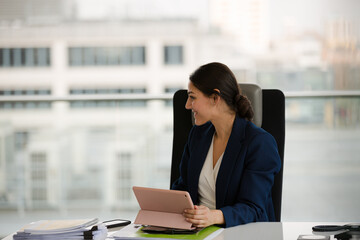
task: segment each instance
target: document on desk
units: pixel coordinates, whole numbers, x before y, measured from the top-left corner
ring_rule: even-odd
[[[149,240],[154,239],[189,239],[206,240],[210,240],[214,238],[224,230],[222,228],[215,226],[211,226],[207,227],[196,233],[188,234],[154,234],[146,233],[141,230],[142,225],[131,224],[118,231],[111,234],[108,238],[116,240],[129,239],[140,240],[140,239],[144,240],[145,239]]]
[[[13,237],[14,240],[33,240],[37,239],[46,240],[65,240],[63,239],[74,240],[87,239],[102,240],[106,239],[107,235],[107,230],[106,226],[102,223],[97,223],[99,219],[96,218],[92,219],[88,219],[66,220],[43,220],[31,223],[25,226],[14,234]]]
[[[81,219],[59,220],[42,220],[34,222],[31,223],[23,227],[22,230],[27,233],[52,233],[61,232],[72,231],[78,229],[82,229],[95,224],[99,221],[98,220],[97,218],[92,218],[90,219]]]

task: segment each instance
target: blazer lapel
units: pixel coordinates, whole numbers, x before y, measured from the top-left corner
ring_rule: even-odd
[[[241,143],[245,136],[245,132],[246,120],[243,119],[236,116],[233,126],[232,132],[228,141],[223,157],[222,161],[217,178],[216,183],[216,207],[217,209],[224,204],[231,178],[233,175],[233,170],[237,160],[242,147]]]
[[[196,204],[198,203],[198,187],[199,177],[204,163],[210,146],[215,129],[213,125],[209,123],[209,126],[204,133],[204,134],[197,139],[195,140],[197,141],[196,146],[193,152],[194,153],[189,161],[188,172],[188,177],[189,181],[188,182],[189,192],[193,199],[195,205]]]

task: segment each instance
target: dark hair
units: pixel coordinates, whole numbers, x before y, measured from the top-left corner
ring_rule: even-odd
[[[213,94],[221,95],[220,96],[232,110],[234,110],[239,116],[248,120],[252,121],[254,115],[252,107],[250,102],[247,97],[241,94],[241,90],[233,73],[227,66],[221,63],[216,62],[212,62],[199,67],[195,72],[190,75],[190,80],[197,89],[207,96],[211,96]],[[216,91],[217,88],[220,92]]]

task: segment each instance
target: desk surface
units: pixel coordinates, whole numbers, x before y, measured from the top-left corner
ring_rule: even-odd
[[[299,235],[312,234],[312,227],[316,225],[333,224],[339,224],[343,225],[347,223],[328,223],[320,222],[322,223],[306,222],[260,222],[258,223],[251,223],[230,228],[226,229],[216,237],[214,239],[218,240],[231,239],[237,239],[256,240],[260,239],[273,240],[296,240]],[[334,239],[332,235],[331,239]]]
[[[299,235],[306,234],[312,234],[312,226],[326,224],[338,224],[343,225],[347,223],[328,223],[320,222],[322,223],[306,222],[260,222],[258,223],[251,223],[230,228],[227,228],[214,238],[216,240],[228,240],[237,239],[256,240],[260,239],[273,240],[296,240]],[[13,240],[12,235],[10,235],[2,240]],[[332,235],[331,239],[334,239]]]

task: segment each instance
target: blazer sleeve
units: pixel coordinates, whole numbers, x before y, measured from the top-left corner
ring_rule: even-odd
[[[180,176],[172,185],[171,189],[174,190],[179,190],[188,191],[187,175],[188,163],[190,156],[190,151],[189,146],[193,133],[195,126],[190,130],[187,143],[185,145],[181,161],[179,166]]]
[[[242,176],[235,197],[236,198],[234,204],[223,207],[219,209],[223,212],[226,227],[234,226],[251,222],[264,221],[269,221],[268,216],[269,207],[273,208],[271,197],[271,191],[273,184],[275,175],[280,169],[281,161],[279,156],[275,139],[267,132],[257,133],[252,139],[249,140],[248,145],[245,151],[244,164],[242,173],[234,173]]]

